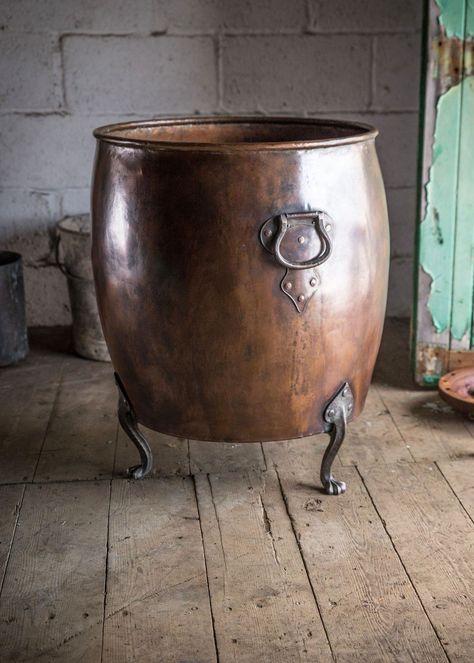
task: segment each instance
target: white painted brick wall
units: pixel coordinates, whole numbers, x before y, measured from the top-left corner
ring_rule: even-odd
[[[0,96],[0,110],[15,109],[25,111],[33,110],[56,109],[62,105],[62,97],[60,63],[60,55],[57,40],[48,34],[39,34],[11,33],[3,31],[0,35],[0,79],[1,83]]]
[[[378,150],[386,184],[392,232],[392,269],[390,283],[389,314],[408,315],[411,307],[411,272],[416,211],[416,175],[421,1],[403,0],[397,3],[380,0],[109,0],[0,0],[0,246],[24,253],[29,324],[66,324],[71,319],[64,276],[53,265],[53,227],[62,215],[87,211],[94,144],[91,132],[94,127],[119,120],[165,114],[222,113],[275,113],[359,119],[379,127]]]
[[[34,33],[38,32],[59,34],[72,32],[103,34],[118,34],[147,33],[164,30],[165,24],[159,22],[155,0],[0,0],[0,23],[8,30]]]
[[[314,32],[347,33],[394,33],[399,32],[406,33],[419,31],[421,25],[423,1],[417,0],[356,0],[309,0],[309,30]]]
[[[371,45],[369,37],[354,35],[334,36],[282,35],[276,36],[227,37],[223,39],[222,50],[223,104],[227,112],[289,112],[296,113],[335,110],[359,110],[367,108],[370,102],[370,55]]]
[[[420,48],[418,35],[403,35],[389,35],[379,36],[374,39],[374,74],[373,107],[382,110],[418,110],[419,94]]]
[[[218,32],[245,33],[275,33],[302,32],[307,26],[307,10],[305,0],[255,0],[251,1],[237,0],[157,0],[158,20],[169,31],[188,34],[206,34]]]
[[[151,37],[142,36],[102,37],[76,36],[64,38],[64,60],[66,101],[70,110],[88,114],[120,112],[126,114],[173,114],[178,108],[180,113],[211,112],[217,107],[217,87],[216,62],[212,37],[176,37],[163,35]]]

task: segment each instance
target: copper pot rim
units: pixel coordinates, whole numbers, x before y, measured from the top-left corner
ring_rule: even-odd
[[[98,127],[93,132],[94,137],[99,140],[118,145],[159,150],[202,151],[211,152],[256,151],[277,151],[335,147],[356,143],[373,141],[379,133],[377,129],[371,125],[355,121],[289,116],[177,116],[173,117],[162,117],[153,119],[115,123]],[[151,140],[146,137],[133,137],[121,135],[119,133],[142,128],[207,125],[239,125],[258,124],[265,125],[274,124],[324,126],[352,130],[351,134],[337,137],[314,139],[244,142],[202,142],[161,140]]]

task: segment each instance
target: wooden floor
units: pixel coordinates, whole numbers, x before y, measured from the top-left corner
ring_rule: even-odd
[[[363,416],[353,424],[335,465],[335,475],[349,484],[346,495],[332,498],[319,492],[319,463],[328,438],[323,435],[300,441],[247,445],[200,443],[150,433],[157,469],[152,479],[134,483],[124,478],[124,469],[138,457],[117,426],[115,389],[109,365],[84,361],[66,353],[62,337],[38,333],[31,356],[19,366],[0,371],[0,661],[131,662],[220,663],[234,662],[259,663],[389,661],[474,662],[474,424],[453,413],[431,392],[416,390],[411,384],[407,353],[408,325],[396,320],[387,326],[379,363]]]

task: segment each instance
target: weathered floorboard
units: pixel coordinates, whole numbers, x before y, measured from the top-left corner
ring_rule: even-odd
[[[108,504],[109,500],[109,482],[83,482],[79,483],[36,485],[27,485],[0,600],[0,637],[2,661],[58,661],[99,663],[101,654]]]
[[[70,374],[65,366],[65,373],[40,457],[34,480],[38,482],[65,480],[87,480],[112,477],[118,427],[116,409],[117,396],[110,367],[97,362],[83,361],[74,365],[74,371]]]
[[[32,480],[47,430],[59,386],[61,371],[61,364],[54,364],[43,369],[41,379],[36,379],[33,374],[27,381],[23,375],[10,373],[8,381],[2,380],[0,384],[0,401],[1,405],[0,428],[0,483],[12,483]]]
[[[444,403],[435,392],[423,392],[405,389],[403,390],[386,385],[377,385],[378,390],[411,454],[417,462],[430,461],[469,457],[474,455],[474,437],[469,430],[470,423]]]
[[[460,460],[448,461],[440,461],[437,463],[440,470],[463,506],[474,522],[474,458]]]
[[[375,464],[401,461],[413,463],[413,459],[389,412],[375,387],[371,385],[363,413],[355,420],[349,423],[346,438],[340,450],[340,458],[343,465],[369,466]]]
[[[113,481],[105,627],[103,623],[109,481],[77,481],[120,474],[138,459],[138,452],[121,430],[115,445],[117,395],[110,365],[82,360],[45,347],[14,368],[2,369],[0,377],[0,481],[17,484],[0,487],[0,584],[4,573],[3,593],[0,597],[0,661],[85,661],[110,663],[130,661],[211,663],[221,661],[289,663],[297,660],[377,663],[414,661],[418,663],[447,661],[440,639],[452,663],[471,663],[474,649],[474,562],[472,558],[474,519],[474,425],[451,411],[434,393],[413,389],[407,361],[407,327],[403,322],[388,321],[374,383],[361,418],[349,425],[348,436],[333,466],[335,477],[348,483],[348,494],[335,498],[320,493],[319,468],[329,438],[325,435],[276,443],[237,445],[188,441],[145,430],[155,456],[155,477],[145,482]],[[32,480],[44,440],[35,481],[61,480],[69,483],[17,485]],[[199,502],[197,509],[193,479],[178,476],[194,474]],[[433,465],[425,466],[424,459],[436,460],[442,473]]]
[[[364,478],[369,491],[408,573],[452,663],[472,663],[474,648],[474,524],[467,515],[445,479],[434,464],[412,464],[371,469]]]
[[[195,477],[204,542],[219,659],[220,663],[235,661],[242,663],[287,663],[291,661],[307,661],[313,663],[332,661],[332,657],[303,563],[287,517],[284,504],[274,472],[269,472],[265,475],[248,472]]]
[[[138,482],[119,480],[114,481],[111,499],[106,614],[104,632],[103,663],[117,663],[135,661],[144,663],[190,661],[194,663],[211,663],[216,660],[214,640],[201,533],[192,478],[170,478]]]
[[[265,470],[265,462],[260,443],[224,443],[208,442],[189,440],[190,462],[191,474],[210,473],[215,473],[252,470]]]
[[[369,662],[446,662],[446,656],[388,537],[356,470],[349,467],[339,468],[344,470],[342,477],[348,484],[348,493],[336,498],[316,492],[313,473],[304,455],[293,460],[286,455],[284,447],[273,443],[266,448],[267,463],[276,463],[288,509],[321,610],[321,614],[338,663]]]
[[[24,492],[24,486],[15,485],[9,486],[0,486],[0,592],[2,586],[7,563],[9,556],[17,521],[18,515]]]

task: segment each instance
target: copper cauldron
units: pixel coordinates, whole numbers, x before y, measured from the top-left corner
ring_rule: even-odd
[[[151,471],[152,456],[138,423],[170,435],[203,440],[241,442],[289,439],[327,431],[331,437],[320,472],[326,493],[343,493],[345,485],[331,476],[331,465],[343,439],[347,421],[358,415],[363,407],[380,342],[386,301],[389,249],[386,200],[374,142],[377,131],[363,124],[315,119],[196,117],[117,124],[95,130],[98,141],[93,182],[93,264],[100,315],[119,389],[119,420],[140,451],[142,464],[130,469],[136,479]]]

